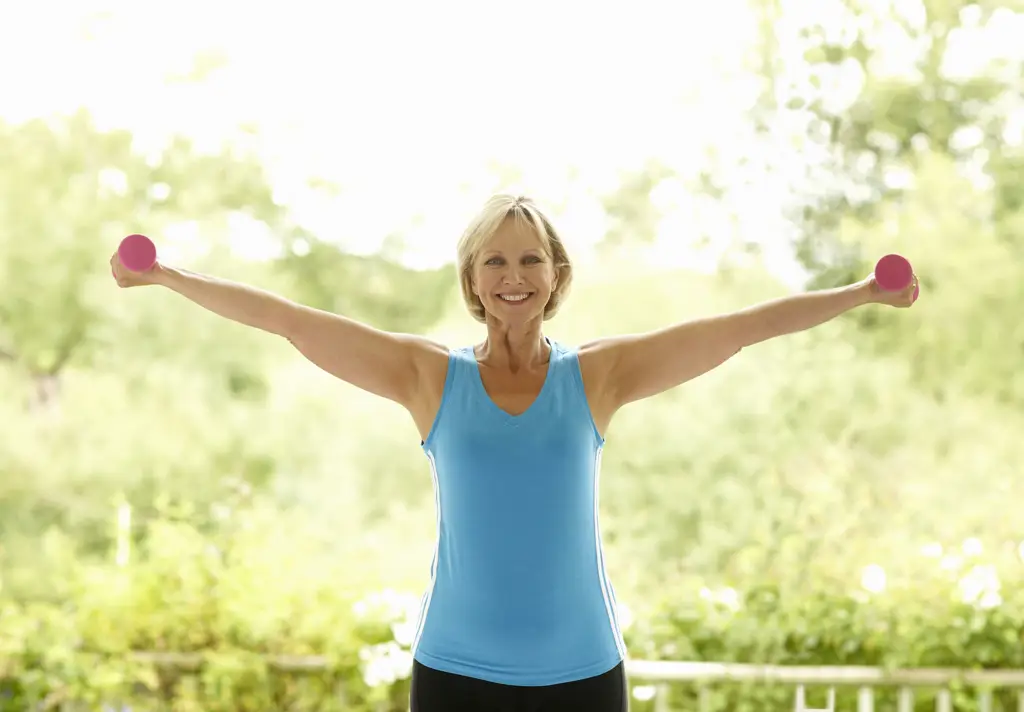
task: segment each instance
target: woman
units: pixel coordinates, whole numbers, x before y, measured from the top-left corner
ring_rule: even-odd
[[[615,597],[605,569],[598,522],[598,478],[604,435],[615,413],[627,403],[658,394],[717,367],[746,346],[821,324],[855,307],[871,303],[910,307],[914,285],[899,295],[880,291],[872,276],[851,286],[779,299],[729,314],[686,322],[649,333],[600,339],[574,348],[544,336],[542,326],[562,305],[572,281],[572,264],[556,231],[535,204],[527,198],[499,195],[489,200],[458,242],[458,267],[463,298],[472,316],[487,328],[481,343],[453,350],[419,336],[386,332],[246,286],[157,264],[144,275],[127,271],[114,253],[111,263],[118,286],[163,285],[219,315],[287,338],[308,360],[345,381],[405,406],[419,431],[434,481],[439,536],[415,638],[411,704],[413,712],[501,711],[622,712],[628,708],[624,644],[616,615]]]

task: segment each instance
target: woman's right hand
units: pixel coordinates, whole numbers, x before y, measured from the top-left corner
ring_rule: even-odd
[[[119,253],[116,250],[111,257],[110,262],[113,278],[119,287],[124,288],[154,284],[155,273],[160,269],[159,262],[155,263],[152,267],[144,272],[135,272],[124,266],[119,257]]]

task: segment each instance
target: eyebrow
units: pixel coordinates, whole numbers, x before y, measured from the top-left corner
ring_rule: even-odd
[[[482,251],[481,256],[490,255],[501,255],[505,254],[502,251],[493,249]],[[540,254],[544,254],[544,250],[541,248],[528,248],[523,253],[531,252],[535,252]]]

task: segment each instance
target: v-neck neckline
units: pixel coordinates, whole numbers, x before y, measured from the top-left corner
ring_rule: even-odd
[[[512,422],[519,422],[535,410],[548,390],[549,384],[552,379],[552,364],[555,353],[555,345],[549,338],[545,337],[545,341],[549,347],[549,356],[544,378],[541,388],[533,400],[523,412],[518,414],[513,414],[498,405],[488,392],[484,384],[479,363],[476,356],[474,346],[467,347],[476,378],[476,382],[479,387],[481,396],[488,402],[491,409],[495,411],[502,417]]]

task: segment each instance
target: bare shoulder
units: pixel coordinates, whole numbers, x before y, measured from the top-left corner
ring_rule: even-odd
[[[403,334],[401,338],[409,351],[414,368],[417,373],[428,380],[435,380],[439,377],[442,384],[446,376],[450,349],[445,345],[426,337],[417,335]]]
[[[581,344],[578,348],[578,355],[585,382],[589,379],[598,382],[604,383],[610,378],[619,355],[621,344],[626,337],[611,337],[597,339]]]
[[[577,348],[577,351],[581,362],[586,361],[598,360],[607,355],[609,339],[605,338],[600,338],[581,343]]]

